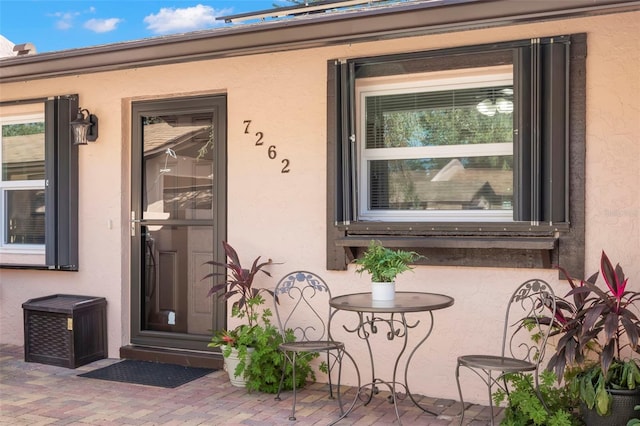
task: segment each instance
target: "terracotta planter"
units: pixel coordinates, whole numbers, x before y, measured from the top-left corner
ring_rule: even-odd
[[[240,362],[240,358],[238,356],[238,350],[235,348],[231,348],[231,353],[228,357],[224,357],[225,368],[229,376],[230,381],[233,386],[240,387],[246,387],[246,380],[244,375],[240,376],[236,376],[235,373],[236,368]],[[251,354],[254,350],[254,348],[247,348],[247,357],[245,365],[245,372],[249,365],[251,360]],[[224,351],[225,347],[224,346],[220,348]]]
[[[640,418],[640,411],[635,411],[634,408],[636,405],[640,405],[640,390],[636,389],[634,390],[608,390],[612,397],[612,405],[610,414],[606,416],[599,416],[595,409],[588,409],[584,403],[581,404],[581,410],[586,426],[625,426],[629,420],[635,418]]]

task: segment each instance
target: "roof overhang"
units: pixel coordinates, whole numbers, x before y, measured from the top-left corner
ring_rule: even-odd
[[[201,60],[325,46],[492,27],[539,21],[634,11],[640,10],[640,0],[547,0],[525,1],[501,0],[433,0],[406,2],[325,14],[314,14],[288,19],[261,22],[168,36],[26,56],[0,59],[0,83],[132,68]]]

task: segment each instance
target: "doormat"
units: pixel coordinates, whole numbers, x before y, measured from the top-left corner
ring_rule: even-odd
[[[80,377],[137,384],[167,388],[174,388],[211,373],[217,370],[205,368],[187,367],[171,364],[134,360],[124,360],[117,363],[85,373],[77,375]]]

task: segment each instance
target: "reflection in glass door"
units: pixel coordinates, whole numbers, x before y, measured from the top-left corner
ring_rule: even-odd
[[[225,99],[221,97],[183,99],[140,104],[133,107],[133,165],[134,177],[132,181],[132,252],[134,256],[132,287],[132,342],[179,348],[206,349],[206,342],[212,331],[224,326],[224,304],[213,297],[206,297],[213,282],[201,279],[211,272],[211,266],[205,263],[210,260],[220,260],[220,241],[224,238],[225,142]]]

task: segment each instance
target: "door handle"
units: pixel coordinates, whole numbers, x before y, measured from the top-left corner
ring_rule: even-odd
[[[136,235],[136,229],[135,224],[141,222],[141,220],[137,219],[134,211],[131,211],[130,228],[130,232],[132,237],[135,237]]]

